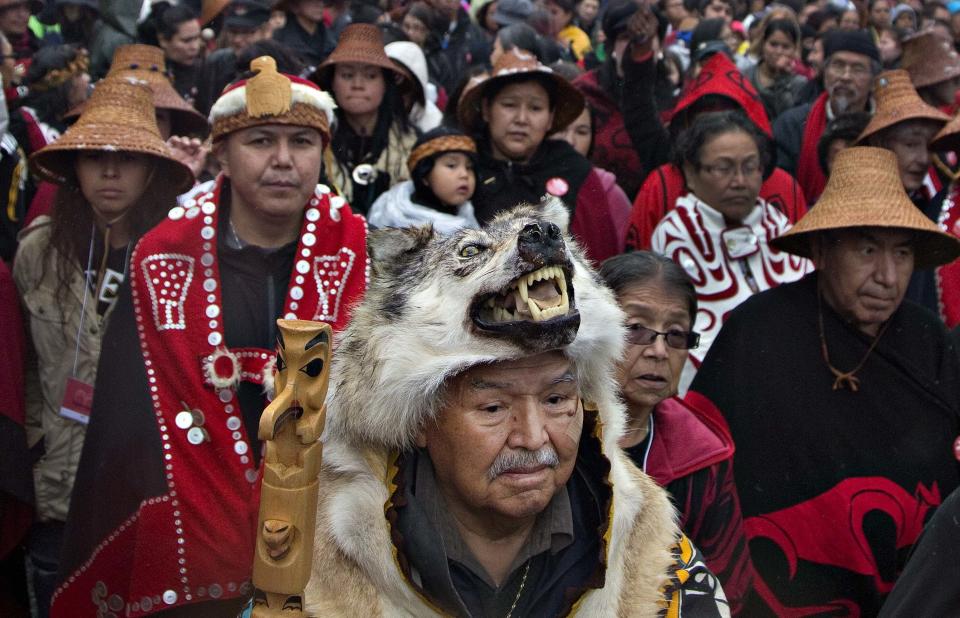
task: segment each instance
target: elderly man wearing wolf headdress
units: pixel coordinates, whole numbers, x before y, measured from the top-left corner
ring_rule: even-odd
[[[555,199],[538,207],[522,206],[498,216],[487,228],[440,236],[429,227],[375,231],[371,239],[372,277],[365,301],[356,308],[335,355],[331,382],[312,577],[306,591],[306,608],[314,615],[390,616],[395,615],[520,616],[729,615],[725,595],[696,550],[679,531],[667,495],[633,465],[617,446],[626,418],[611,374],[623,348],[623,314],[565,231],[568,216],[562,203]]]

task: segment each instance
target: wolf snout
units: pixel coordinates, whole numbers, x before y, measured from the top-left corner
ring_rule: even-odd
[[[541,265],[562,255],[565,247],[560,229],[555,223],[530,223],[521,230],[518,239],[518,248],[522,258],[537,265]]]

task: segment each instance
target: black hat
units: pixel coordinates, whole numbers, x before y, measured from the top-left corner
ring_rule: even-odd
[[[845,31],[835,30],[828,33],[823,40],[825,59],[837,52],[843,51],[860,54],[868,57],[875,61],[880,62],[880,55],[878,49],[871,36],[865,31]]]
[[[611,0],[604,14],[602,22],[602,29],[606,38],[607,45],[612,46],[618,35],[626,30],[629,20],[638,9],[638,4],[633,0]]]
[[[255,0],[233,0],[226,10],[223,24],[225,28],[248,29],[253,29],[258,28],[268,21],[271,15],[270,5],[266,2]]]

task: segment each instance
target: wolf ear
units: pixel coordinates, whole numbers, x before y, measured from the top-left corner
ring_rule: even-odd
[[[547,194],[541,198],[540,207],[541,213],[544,219],[557,225],[566,234],[568,231],[570,216],[567,206],[557,197]]]
[[[375,265],[384,266],[403,261],[411,255],[418,252],[434,238],[435,234],[432,224],[423,226],[400,228],[383,228],[371,231],[368,237],[368,249],[371,260]]]

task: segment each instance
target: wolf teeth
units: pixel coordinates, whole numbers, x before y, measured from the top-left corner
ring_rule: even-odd
[[[507,295],[516,290],[520,300],[524,305],[519,305],[513,310],[497,305],[497,296],[491,296],[484,305],[490,310],[493,321],[498,322],[520,321],[526,319],[520,312],[520,307],[525,306],[528,310],[530,320],[537,322],[544,321],[568,313],[569,309],[569,299],[566,280],[562,269],[558,266],[549,266],[517,278],[507,289]],[[540,281],[552,279],[560,293],[561,300],[558,306],[546,308],[541,308],[534,299],[529,297],[529,287]]]

